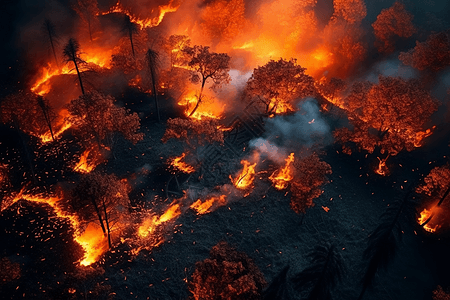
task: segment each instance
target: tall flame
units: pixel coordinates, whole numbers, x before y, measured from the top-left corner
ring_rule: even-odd
[[[78,172],[83,173],[90,173],[98,164],[98,160],[96,159],[99,155],[92,150],[88,149],[83,152],[78,163],[77,163],[73,169]],[[90,153],[92,156],[93,151],[94,153],[95,157],[90,160],[88,160]]]
[[[174,219],[178,217],[181,213],[179,204],[172,204],[160,217],[153,215],[148,217],[144,219],[142,223],[138,228],[138,236],[142,238],[148,237],[149,235],[153,234],[157,226]]]
[[[257,163],[252,164],[248,161],[246,160],[242,160],[241,163],[243,166],[243,168],[239,175],[234,179],[230,175],[229,177],[232,182],[236,188],[243,190],[251,189],[253,187],[253,183],[255,176],[255,168]],[[244,196],[246,196],[250,193],[248,193]]]
[[[207,99],[207,96],[205,95],[202,96],[202,101],[197,109],[194,114],[190,116],[191,112],[194,108],[196,106],[198,97],[194,89],[192,91],[182,98],[177,104],[181,106],[185,106],[185,112],[184,110],[185,115],[191,118],[199,120],[206,118],[220,119],[224,111],[225,105],[211,99]]]
[[[291,164],[294,160],[294,153],[292,153],[285,159],[286,163],[285,166],[281,169],[274,172],[269,178],[272,182],[275,188],[279,190],[285,189],[288,185],[288,182],[292,180],[293,178],[293,174],[292,176],[293,171],[291,168]]]

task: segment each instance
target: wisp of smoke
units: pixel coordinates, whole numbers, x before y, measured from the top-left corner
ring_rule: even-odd
[[[272,140],[277,144],[286,149],[298,150],[301,147],[310,148],[316,145],[323,146],[332,142],[332,137],[329,125],[327,123],[322,117],[316,100],[312,98],[308,98],[299,104],[299,110],[294,115],[286,116],[279,116],[267,120],[266,126],[266,132],[268,135],[268,140]]]

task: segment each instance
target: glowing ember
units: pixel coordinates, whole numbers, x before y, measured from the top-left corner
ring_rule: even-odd
[[[420,225],[424,224],[429,218],[435,214],[434,209],[435,208],[433,208],[429,210],[425,209],[420,213],[420,217],[418,219],[419,226]],[[441,226],[439,225],[433,225],[435,226],[430,225],[430,222],[426,223],[428,224],[423,225],[423,228],[427,231],[433,233]]]
[[[389,171],[386,165],[386,160],[387,160],[389,156],[388,155],[385,159],[381,159],[378,157],[377,157],[379,161],[378,168],[374,171],[378,174],[382,176],[386,176],[389,172]]]
[[[255,171],[256,163],[252,164],[248,161],[246,160],[242,160],[241,163],[243,166],[243,168],[239,175],[234,179],[233,179],[230,174],[230,179],[236,188],[243,190],[251,189],[255,176]],[[249,193],[245,195],[246,197]]]
[[[226,204],[226,195],[222,195],[218,197],[214,196],[208,199],[203,202],[199,199],[190,206],[190,208],[197,211],[197,214],[204,214],[208,213],[212,211],[213,206],[222,206]]]
[[[186,153],[183,153],[181,156],[177,157],[172,160],[171,165],[178,169],[179,170],[185,173],[191,173],[195,171],[194,167],[191,166],[183,161],[182,161],[186,155]]]
[[[293,174],[292,176],[293,171],[291,168],[291,164],[294,160],[294,153],[291,153],[285,161],[287,161],[286,162],[285,166],[281,169],[274,172],[269,178],[272,182],[275,188],[279,190],[285,189],[288,185],[288,182],[292,180],[293,178]]]
[[[173,0],[169,4],[161,6],[159,6],[159,16],[152,18],[146,18],[142,19],[134,15],[127,9],[123,7],[119,1],[112,7],[106,12],[100,14],[105,15],[113,13],[121,13],[126,15],[130,17],[130,21],[139,25],[141,30],[148,27],[154,27],[159,25],[162,21],[166,13],[178,11],[177,10],[181,4],[173,5]]]

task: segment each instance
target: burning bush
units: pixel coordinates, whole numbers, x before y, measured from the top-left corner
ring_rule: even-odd
[[[192,276],[192,280],[189,284],[189,290],[192,294],[191,299],[200,300],[210,300],[217,299],[236,300],[240,299],[245,300],[260,299],[261,292],[266,283],[262,273],[250,258],[243,252],[237,251],[225,242],[220,242],[210,250],[210,257],[200,262],[196,262],[196,269]]]
[[[296,168],[296,175],[290,186],[291,196],[291,200],[290,204],[292,209],[297,213],[305,213],[307,208],[314,206],[313,200],[321,195],[324,192],[320,189],[324,184],[328,183],[328,179],[326,175],[332,173],[331,166],[327,163],[320,160],[319,156],[315,153],[314,153],[309,156],[302,159],[298,162],[294,164]]]

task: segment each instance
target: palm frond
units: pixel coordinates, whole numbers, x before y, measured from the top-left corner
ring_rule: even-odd
[[[278,275],[274,278],[270,284],[264,291],[262,295],[262,300],[278,300],[289,299],[288,292],[287,287],[288,289],[287,282],[287,274],[290,267],[288,264],[287,266],[282,269]]]

